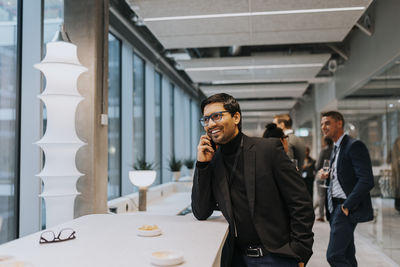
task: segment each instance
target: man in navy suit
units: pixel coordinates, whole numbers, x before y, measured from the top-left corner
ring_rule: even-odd
[[[327,216],[331,227],[330,238],[327,253],[327,259],[330,265],[335,267],[350,266],[358,266],[355,255],[354,232],[357,223],[369,221],[373,219],[373,213],[371,199],[369,192],[374,185],[371,162],[367,148],[361,141],[344,134],[344,119],[341,113],[334,111],[323,113],[321,121],[321,128],[324,136],[331,138],[334,142],[334,148],[331,155],[331,167],[329,173],[322,173],[321,178],[328,179],[329,183],[326,196],[326,204]]]

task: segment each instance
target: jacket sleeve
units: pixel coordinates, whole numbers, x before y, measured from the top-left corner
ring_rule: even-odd
[[[312,254],[312,246],[314,241],[312,229],[315,217],[311,198],[307,190],[304,182],[296,170],[294,165],[286,155],[279,141],[274,150],[274,163],[273,161],[274,175],[275,179],[283,199],[288,209],[290,218],[290,232],[291,238],[290,247],[299,257],[302,261],[307,263]]]
[[[213,212],[216,207],[216,203],[212,191],[212,186],[211,182],[212,178],[212,169],[211,164],[201,164],[197,163],[196,165],[193,182],[192,193],[191,197],[192,201],[191,205],[194,216],[199,220],[206,220]]]
[[[349,150],[349,154],[353,168],[354,174],[356,178],[356,183],[351,193],[347,197],[346,201],[344,202],[343,206],[351,211],[357,208],[360,203],[374,186],[374,181],[369,153],[365,145],[360,141],[355,141],[351,146]]]

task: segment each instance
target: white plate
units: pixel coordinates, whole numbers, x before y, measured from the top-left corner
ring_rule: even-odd
[[[161,235],[162,232],[160,228],[153,230],[142,230],[138,229],[137,232],[137,233],[139,236],[150,237],[157,236]]]
[[[165,250],[163,251],[157,251],[152,253],[151,256],[151,263],[155,265],[162,266],[169,266],[181,264],[183,261],[183,252]]]

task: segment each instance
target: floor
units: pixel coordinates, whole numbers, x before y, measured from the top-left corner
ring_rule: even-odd
[[[356,246],[356,255],[358,262],[358,266],[362,267],[366,266],[371,267],[398,267],[400,266],[382,252],[377,246],[373,245],[371,241],[360,234],[356,232],[355,236]],[[329,238],[329,223],[325,222],[320,222],[316,221],[314,225],[315,240],[313,248],[314,253],[306,267],[329,267],[325,256]]]

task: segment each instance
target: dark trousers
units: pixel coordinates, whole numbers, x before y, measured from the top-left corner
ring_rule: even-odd
[[[334,210],[330,218],[330,225],[331,229],[330,234],[330,238],[327,253],[327,259],[330,265],[334,267],[349,267],[347,266],[357,267],[357,263],[355,255],[354,234],[356,223],[352,223],[349,217],[345,215],[341,209],[341,205],[334,205]]]
[[[298,262],[294,259],[282,257],[273,254],[269,254],[262,257],[251,257],[244,255],[239,252],[235,250],[235,252],[233,256],[232,263],[231,267],[298,267]]]

